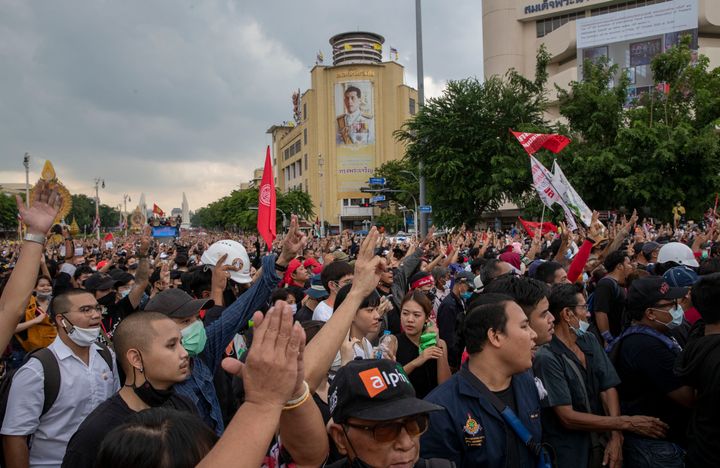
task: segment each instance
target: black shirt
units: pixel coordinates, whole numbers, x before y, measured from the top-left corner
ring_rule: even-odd
[[[720,335],[708,335],[691,342],[685,349],[680,358],[678,365],[677,372],[682,382],[696,389],[697,393],[696,405],[691,414],[688,435],[688,448],[686,461],[687,467],[714,466],[720,466],[720,453],[717,449],[717,442],[720,438]]]
[[[107,312],[103,316],[101,324],[102,329],[111,339],[115,329],[118,325],[120,321],[137,310],[130,301],[129,297],[127,296],[107,307]]]
[[[439,331],[439,338],[443,339],[447,344],[448,350],[448,361],[451,368],[459,368],[463,349],[461,349],[457,339],[456,329],[459,317],[465,313],[465,306],[461,299],[451,292],[442,300],[437,312],[437,324]]]
[[[617,345],[619,349],[614,359],[614,364],[621,382],[617,388],[621,403],[622,415],[642,415],[658,417],[669,425],[668,440],[684,445],[686,427],[688,420],[688,411],[666,395],[684,385],[673,371],[680,350],[672,350],[661,340],[652,336],[637,333],[626,336]]]
[[[593,308],[595,312],[599,311],[607,314],[608,318],[610,332],[614,337],[618,337],[622,331],[623,325],[623,317],[625,306],[625,291],[613,278],[606,276],[599,281],[594,292],[594,303]]]
[[[136,412],[129,408],[120,395],[116,393],[93,410],[81,424],[70,440],[61,467],[70,468],[93,468],[101,444],[104,438],[110,431],[126,422],[126,420]],[[165,406],[183,411],[187,411],[196,414],[195,406],[180,395],[173,395]]]
[[[507,439],[510,443],[507,444],[506,462],[505,466],[510,467],[520,466],[520,459],[521,461],[519,450],[527,450],[523,443],[508,424],[504,424]],[[496,396],[516,414],[518,414],[518,411],[512,385],[509,385],[507,389],[497,392],[491,392]]]
[[[422,399],[438,385],[437,359],[428,359],[425,363],[408,374],[408,377],[415,390],[417,398]],[[400,364],[404,366],[420,356],[419,347],[414,344],[404,333],[397,335],[398,341],[398,347],[396,355],[396,361]]]

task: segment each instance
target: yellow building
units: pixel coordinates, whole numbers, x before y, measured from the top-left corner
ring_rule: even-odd
[[[712,67],[720,66],[720,0],[482,0],[483,26],[484,76],[503,75],[512,67],[527,77],[534,77],[536,52],[541,44],[545,44],[551,56],[548,85],[553,101],[555,84],[564,88],[579,77],[578,56],[591,59],[601,55],[608,56],[613,63],[618,63],[631,79],[631,91],[642,92],[652,81],[649,71],[649,61],[654,53],[664,50],[677,39],[679,31],[686,32],[695,28],[693,42],[699,53],[708,56]],[[683,11],[691,12],[693,26],[688,28],[667,26],[679,18]],[[578,29],[578,24],[583,25],[584,29]]]
[[[328,222],[332,233],[341,228],[362,229],[363,221],[371,218],[373,208],[365,206],[369,201],[370,194],[360,192],[360,188],[367,185],[375,170],[387,161],[397,159],[404,155],[404,145],[397,142],[392,134],[417,110],[417,91],[404,84],[404,67],[397,62],[382,62],[383,36],[365,32],[350,32],[336,35],[329,40],[333,50],[333,65],[328,67],[319,62],[311,71],[311,88],[293,98],[295,122],[272,126],[268,131],[272,136],[276,186],[284,192],[294,189],[304,190],[311,195],[318,218]]]

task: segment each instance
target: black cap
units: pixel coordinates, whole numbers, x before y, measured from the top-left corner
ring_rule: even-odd
[[[106,273],[95,273],[87,278],[83,284],[86,290],[92,291],[103,290],[114,288],[116,284],[116,280]]]
[[[662,276],[645,276],[637,279],[633,281],[628,292],[627,301],[628,308],[632,310],[643,310],[654,305],[661,300],[673,300],[683,298],[688,292],[688,287],[671,287]]]
[[[400,365],[385,359],[353,360],[338,370],[329,388],[329,405],[333,420],[337,423],[341,423],[352,417],[373,421],[386,421],[444,409],[442,407],[417,398],[413,387]]]
[[[215,305],[213,300],[199,299],[194,299],[187,293],[181,289],[177,288],[169,288],[155,295],[148,303],[145,308],[146,311],[158,312],[166,315],[171,318],[184,318],[196,315],[203,309],[207,309]]]

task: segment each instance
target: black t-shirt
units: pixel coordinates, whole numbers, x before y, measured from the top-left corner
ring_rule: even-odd
[[[507,457],[505,466],[510,467],[520,466],[520,450],[527,450],[522,442],[508,423],[504,424],[506,435],[508,441],[507,450]],[[496,396],[516,414],[518,413],[516,401],[515,399],[512,384],[507,389],[497,392],[491,392]]]
[[[607,313],[609,324],[609,330],[614,337],[619,336],[622,331],[623,325],[623,317],[625,306],[625,292],[624,288],[620,287],[616,281],[610,277],[606,276],[599,281],[594,292],[594,303],[593,308],[595,313],[598,311]]]
[[[626,336],[617,345],[619,349],[614,359],[614,364],[622,383],[617,387],[623,415],[642,415],[658,417],[669,425],[668,440],[684,445],[685,435],[689,412],[666,395],[684,385],[674,372],[674,368],[679,352],[671,350],[663,341],[652,336],[637,333]]]
[[[696,407],[692,410],[688,433],[688,448],[686,461],[687,467],[720,466],[720,453],[717,449],[717,442],[720,438],[720,335],[707,335],[689,343],[682,354],[678,363],[678,373],[682,382],[689,385],[697,390]]]
[[[415,390],[417,398],[423,398],[438,385],[437,359],[430,359],[407,375]],[[396,361],[403,366],[416,359],[419,355],[419,347],[414,344],[404,333],[397,335],[398,341],[398,347],[396,355]]]
[[[136,412],[129,408],[120,395],[116,393],[93,410],[82,423],[69,441],[63,461],[62,468],[93,468],[101,444],[104,438],[110,431],[126,422],[126,420]],[[194,405],[184,398],[178,395],[173,395],[165,406],[183,411],[198,413]]]
[[[131,300],[127,296],[107,307],[106,314],[103,315],[102,322],[102,329],[111,339],[115,329],[118,325],[120,321],[137,310],[130,301]]]

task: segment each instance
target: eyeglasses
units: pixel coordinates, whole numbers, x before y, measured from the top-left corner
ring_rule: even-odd
[[[106,310],[106,307],[100,304],[95,304],[97,305],[91,305],[83,306],[77,309],[75,309],[84,315],[90,315],[94,312],[97,312],[101,314],[104,314]],[[66,314],[61,314],[64,315]]]
[[[409,436],[414,437],[421,435],[427,431],[429,424],[428,416],[425,414],[421,414],[406,419],[402,421],[382,423],[371,426],[352,424],[347,422],[342,425],[373,433],[373,437],[376,442],[385,443],[395,440],[399,435],[401,431],[404,427]]]
[[[580,308],[584,308],[582,309],[588,310],[588,306],[586,302],[585,304],[578,304],[575,306],[573,307],[578,308],[578,307]]]

